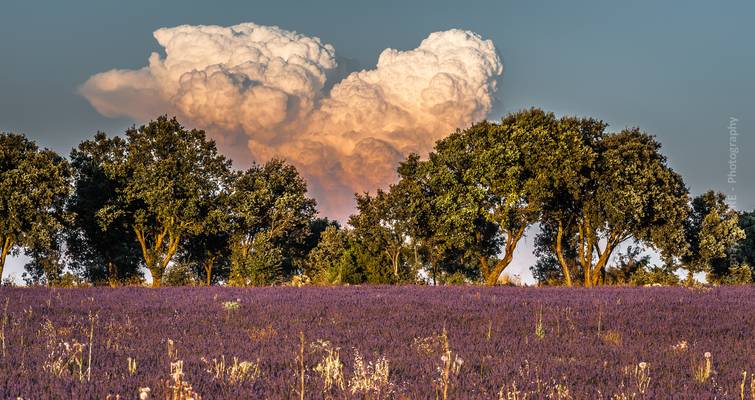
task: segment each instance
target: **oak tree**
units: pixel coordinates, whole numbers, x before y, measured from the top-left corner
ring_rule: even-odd
[[[294,273],[295,258],[298,254],[297,248],[308,239],[311,223],[316,213],[316,202],[308,196],[306,183],[293,166],[279,159],[273,159],[262,165],[255,165],[234,177],[229,196],[230,223],[232,258],[231,282],[238,285],[268,284],[277,282]]]
[[[206,224],[202,206],[207,200],[223,190],[230,172],[230,161],[218,153],[215,142],[207,139],[204,131],[184,128],[176,119],[163,116],[140,127],[132,127],[126,131],[127,144],[124,153],[104,163],[109,179],[122,180],[126,183],[116,199],[98,212],[104,227],[108,227],[124,215],[131,221],[133,232],[140,246],[145,265],[151,273],[154,287],[160,287],[162,275],[177,252],[183,239],[201,233]]]
[[[36,249],[53,247],[57,232],[61,230],[64,223],[64,204],[70,190],[70,168],[68,162],[51,150],[39,149],[36,144],[22,135],[10,133],[0,133],[0,276],[4,267],[7,256],[18,252],[21,248]]]
[[[691,211],[684,224],[686,237],[689,250],[682,258],[682,262],[688,273],[687,284],[693,284],[693,273],[703,272],[712,273],[712,263],[717,259],[721,259],[727,256],[727,252],[735,246],[740,240],[745,239],[745,232],[739,225],[739,214],[728,206],[725,194],[709,191],[694,198],[691,203]]]
[[[110,138],[102,132],[98,132],[93,139],[82,142],[77,148],[71,151],[70,157],[74,178],[74,190],[67,202],[66,208],[73,221],[65,230],[66,253],[70,262],[70,268],[92,284],[100,284],[105,283],[111,286],[135,280],[141,280],[142,253],[133,231],[132,213],[124,212],[113,218],[104,230],[98,212],[115,201],[126,186],[125,176],[108,176],[105,170],[105,164],[124,157],[127,147],[127,142],[118,136]]]
[[[581,136],[590,156],[575,161],[577,174],[570,179],[563,179],[553,191],[556,196],[548,203],[544,213],[546,223],[557,224],[556,254],[564,270],[568,273],[565,248],[558,246],[565,240],[571,241],[577,250],[577,259],[584,286],[591,287],[600,283],[609,259],[618,246],[631,238],[663,254],[683,255],[686,247],[682,223],[687,215],[687,191],[680,176],[669,167],[666,159],[660,152],[660,144],[651,136],[635,128],[627,129],[615,134],[604,134],[601,127],[586,119],[579,123],[593,126],[581,131],[591,133]],[[567,223],[572,236],[565,235]]]

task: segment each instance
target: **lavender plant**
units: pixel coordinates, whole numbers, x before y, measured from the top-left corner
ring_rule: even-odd
[[[755,369],[755,290],[747,286],[693,290],[686,288],[601,288],[597,289],[444,287],[304,287],[252,288],[105,288],[61,290],[53,297],[47,289],[0,288],[4,356],[0,358],[0,398],[88,398],[95,399],[234,398],[429,399],[438,398],[489,399],[495,398],[562,399],[662,398],[754,400],[752,373]],[[244,305],[229,314],[220,304],[229,298]],[[533,314],[547,335],[533,336]],[[595,318],[596,305],[601,305],[601,318]]]

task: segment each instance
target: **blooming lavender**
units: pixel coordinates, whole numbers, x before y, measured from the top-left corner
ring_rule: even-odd
[[[432,398],[446,390],[448,399],[491,399],[515,396],[547,399],[678,398],[693,399],[749,397],[749,381],[742,383],[743,372],[755,372],[755,291],[751,286],[715,288],[703,291],[684,288],[604,288],[593,290],[555,288],[409,287],[306,287],[241,288],[0,289],[0,305],[8,301],[8,322],[4,330],[5,355],[0,358],[0,398],[165,399],[174,386],[178,366],[185,392],[205,398],[300,398],[300,352],[304,355],[304,398],[351,398],[380,393],[380,398]],[[76,343],[80,351],[63,352],[66,344]],[[606,332],[615,332],[622,340],[605,340]],[[545,335],[536,335],[534,325],[541,325]],[[91,379],[87,375],[91,348]],[[706,379],[696,379],[696,367]],[[228,311],[227,302],[238,304]]]

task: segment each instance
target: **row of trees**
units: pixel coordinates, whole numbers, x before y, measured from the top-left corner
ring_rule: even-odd
[[[496,284],[513,259],[516,248],[528,227],[540,226],[536,239],[537,264],[531,268],[539,283],[591,286],[607,283],[672,283],[678,268],[687,269],[690,283],[695,272],[709,272],[709,280],[751,282],[753,277],[748,265],[752,262],[753,242],[752,213],[741,215],[727,206],[724,195],[709,192],[691,200],[681,177],[670,168],[655,138],[635,128],[609,134],[604,123],[591,118],[557,117],[549,113],[534,109],[508,115],[499,123],[482,122],[439,141],[426,161],[413,154],[398,167],[399,181],[387,190],[357,197],[359,213],[350,219],[352,248],[368,247],[371,261],[385,257],[396,279],[415,276],[417,271],[427,271],[434,282],[461,279]],[[650,267],[648,257],[641,257],[640,247],[659,253],[663,265]],[[622,243],[638,243],[609,265]]]
[[[70,163],[48,150],[39,151],[35,145],[20,135],[2,134],[2,161],[2,233],[5,244],[3,255],[23,248],[32,260],[26,267],[29,281],[55,283],[63,275],[66,264],[74,274],[93,284],[133,282],[142,279],[141,266],[151,271],[154,286],[160,286],[168,267],[190,268],[210,283],[222,280],[240,284],[259,284],[273,282],[300,269],[300,263],[313,245],[310,228],[316,213],[315,202],[306,196],[306,185],[293,166],[277,160],[242,171],[233,171],[229,160],[218,154],[214,142],[207,140],[203,131],[185,129],[174,119],[161,117],[144,126],[127,130],[124,138],[111,137],[100,132],[71,151]]]
[[[42,150],[21,135],[0,133],[0,239],[3,244],[0,271],[7,255],[24,251],[32,260],[25,266],[29,282],[54,284],[69,275],[93,284],[118,284],[142,281],[144,268],[150,271],[154,286],[195,282],[252,285],[281,283],[295,276],[320,283],[473,282],[496,284],[512,260],[517,246],[528,227],[540,226],[536,241],[537,264],[531,270],[540,283],[591,286],[614,283],[672,281],[675,269],[709,273],[710,279],[722,281],[751,281],[755,214],[740,214],[728,207],[723,195],[709,192],[690,201],[683,179],[669,167],[657,140],[635,128],[608,134],[605,123],[589,118],[557,117],[536,108],[507,116],[499,123],[482,122],[439,141],[426,160],[412,154],[398,167],[399,182],[374,194],[356,194],[357,212],[349,218],[348,227],[317,217],[315,201],[307,196],[306,184],[294,167],[278,159],[237,172],[200,130],[187,130],[174,119],[164,117],[127,130],[123,138],[99,133],[73,150],[68,161],[49,150]],[[663,257],[664,265],[652,267],[639,248],[656,250]],[[612,255],[627,241],[638,242],[611,265]]]

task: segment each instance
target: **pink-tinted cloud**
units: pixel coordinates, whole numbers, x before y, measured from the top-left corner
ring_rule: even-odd
[[[323,214],[342,219],[353,210],[353,192],[370,191],[394,182],[396,163],[410,152],[427,153],[436,141],[455,129],[485,118],[492,106],[498,80],[504,68],[492,42],[468,31],[454,30],[432,33],[417,48],[407,51],[384,49],[375,68],[352,73],[325,91],[327,79],[337,70],[335,49],[321,40],[278,28],[246,23],[229,27],[209,26],[184,26],[158,29],[153,35],[165,51],[165,58],[153,52],[147,66],[138,70],[113,70],[94,75],[79,90],[100,113],[109,116],[126,116],[142,121],[163,113],[176,114],[187,124],[205,129],[235,161],[248,164],[252,160],[262,162],[272,157],[284,157],[297,166],[306,178]]]

